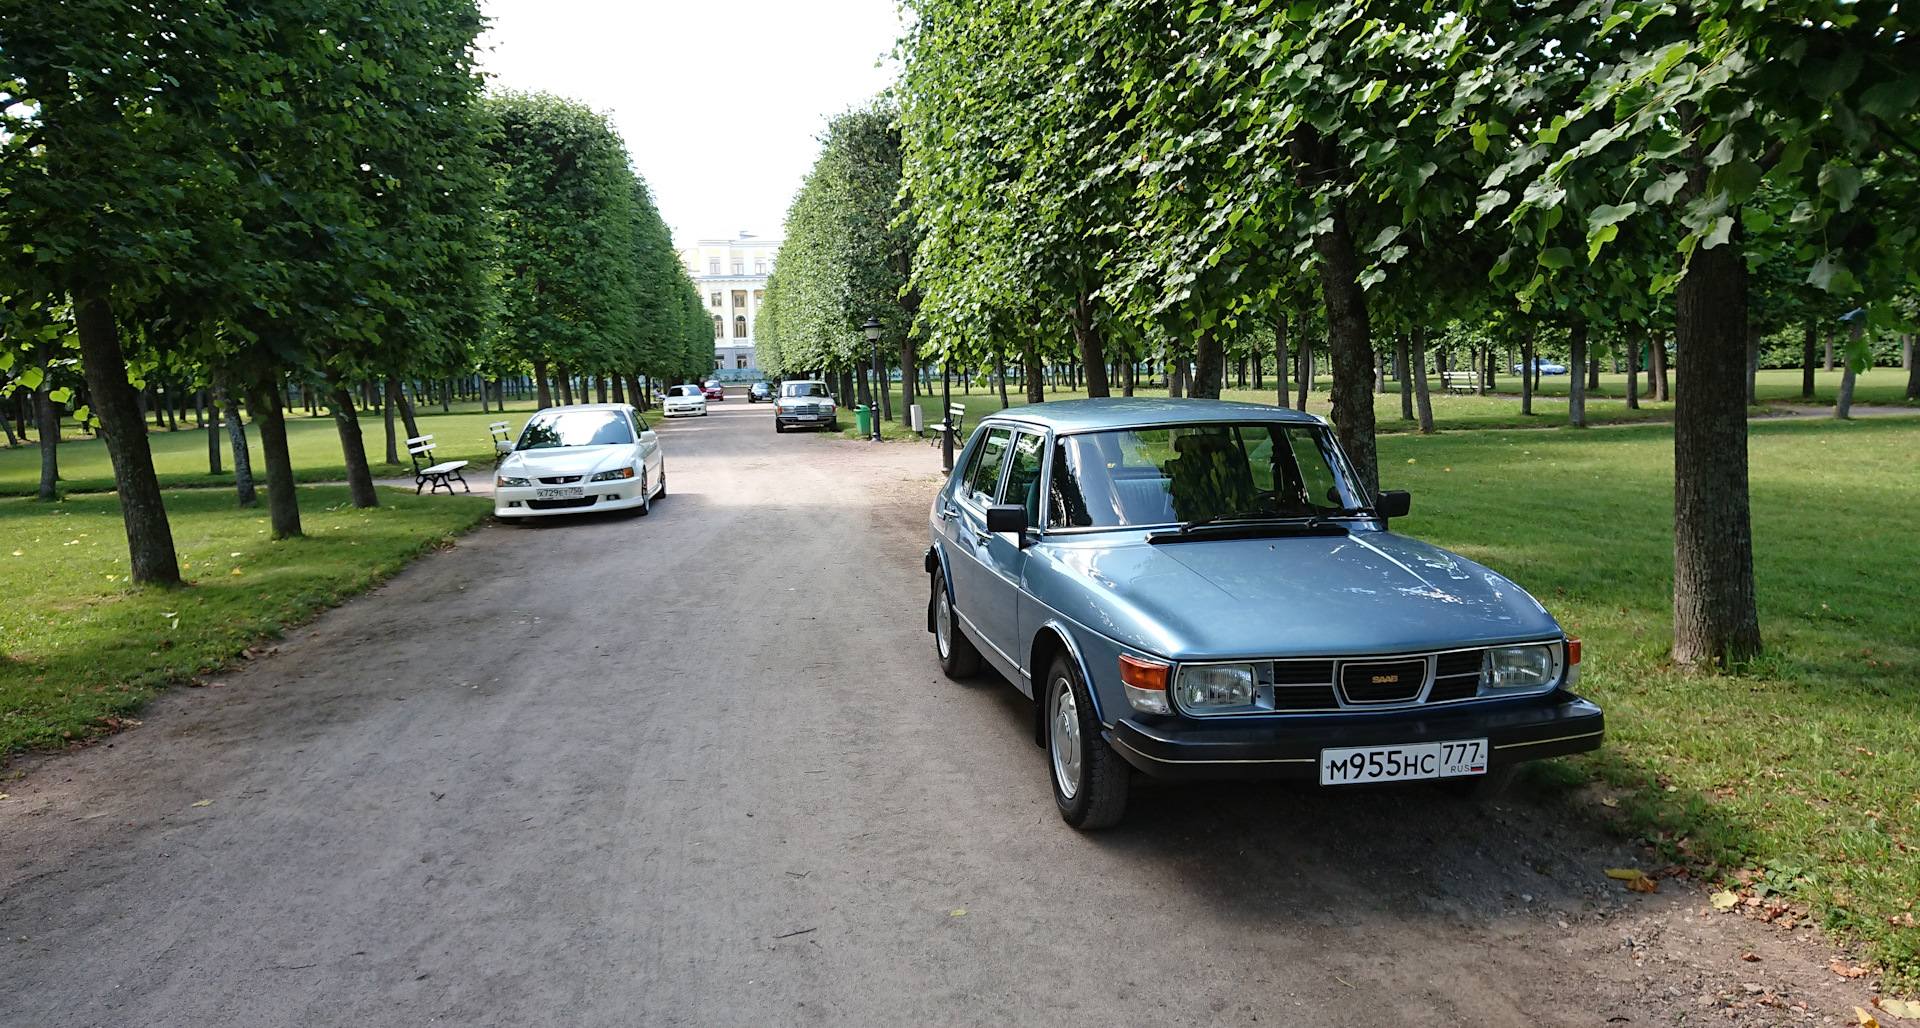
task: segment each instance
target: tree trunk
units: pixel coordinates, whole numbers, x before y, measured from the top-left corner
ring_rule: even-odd
[[[261,372],[249,380],[247,391],[248,403],[253,412],[255,424],[260,433],[265,463],[271,535],[274,540],[302,536],[297,496],[288,448],[285,422],[274,372]]]
[[[1040,403],[1045,402],[1043,371],[1037,348],[1037,342],[1030,338],[1024,345],[1023,356],[1023,371],[1026,387],[1027,399],[1028,403]]]
[[[1373,376],[1372,391],[1376,394],[1384,394],[1386,386],[1386,359],[1384,349],[1374,349],[1373,354]]]
[[[222,449],[224,441],[221,437],[221,421],[218,407],[213,405],[210,392],[207,396],[206,406],[213,408],[200,418],[207,435],[209,475],[218,475],[222,473]]]
[[[11,396],[0,395],[0,430],[3,430],[9,450],[15,447],[22,441],[15,434],[10,408],[14,405]]]
[[[1833,332],[1830,327],[1825,334],[1824,347],[1824,357],[1822,371],[1831,372],[1834,368],[1834,355]]]
[[[1676,295],[1676,362],[1688,377],[1675,408],[1675,490],[1674,659],[1689,664],[1747,660],[1761,651],[1754,583],[1748,476],[1746,411],[1741,371],[1746,341],[1747,266],[1741,246],[1731,243],[1697,251]]]
[[[139,414],[137,394],[126,378],[126,363],[114,314],[103,291],[85,287],[73,295],[79,341],[93,413],[98,419],[113,468],[129,548],[132,579],[137,583],[178,585],[180,568],[143,421]]]
[[[1224,360],[1217,327],[1201,330],[1197,337],[1196,344],[1194,379],[1188,394],[1194,398],[1219,399],[1222,389],[1224,369]]]
[[[366,509],[378,506],[378,500],[359,424],[357,406],[343,382],[336,376],[329,376],[334,418],[342,446],[351,501],[356,508]]]
[[[1411,421],[1415,419],[1411,377],[1408,372],[1409,364],[1409,340],[1403,332],[1396,340],[1395,361],[1395,374],[1398,381],[1402,420]]]
[[[1331,228],[1315,236],[1313,244],[1320,257],[1321,284],[1325,303],[1333,381],[1330,396],[1332,421],[1343,448],[1359,474],[1369,499],[1378,494],[1379,483],[1371,382],[1373,351],[1365,293],[1359,282],[1360,270],[1343,203],[1335,202],[1330,211]]]
[[[900,345],[900,356],[902,371],[902,401],[899,411],[899,424],[904,428],[911,428],[910,411],[916,400],[919,386],[919,370],[915,345],[911,336],[903,336]]]
[[[548,362],[543,359],[533,361],[537,388],[537,402],[540,409],[545,409],[552,406],[552,393],[548,373]]]
[[[1664,335],[1656,333],[1650,341],[1650,389],[1656,402],[1667,402],[1673,399],[1668,375],[1666,341]]]
[[[60,438],[60,413],[50,396],[52,387],[51,346],[45,342],[39,345],[42,380],[38,388],[32,391],[31,398],[41,458],[41,476],[37,498],[42,501],[53,501],[57,499],[58,465],[58,445]],[[144,439],[144,423],[140,427]]]
[[[1600,388],[1600,380],[1601,370],[1598,355],[1589,352],[1586,364],[1586,376],[1587,380],[1586,387],[1589,392],[1597,392]]]
[[[1920,399],[1920,359],[1911,359],[1908,365],[1909,376],[1904,396],[1908,400]],[[1910,335],[1908,339],[1908,344],[1911,348],[1914,343],[1914,337]]]
[[[1123,395],[1127,397],[1135,396],[1138,375],[1136,357],[1129,345],[1120,369],[1122,381]]]
[[[1574,321],[1570,331],[1569,384],[1569,401],[1568,424],[1573,427],[1587,427],[1586,406],[1587,377],[1585,373],[1589,327],[1585,319]]]
[[[1627,354],[1627,386],[1626,405],[1628,409],[1640,409],[1639,395],[1640,351],[1638,334],[1630,330],[1625,339]]]
[[[1087,394],[1089,398],[1103,398],[1111,395],[1111,384],[1108,378],[1105,365],[1104,343],[1095,324],[1094,301],[1089,291],[1083,289],[1076,296],[1072,320],[1072,329],[1086,373]]]
[[[1850,419],[1850,411],[1856,384],[1856,378],[1851,353],[1847,353],[1845,357],[1841,383],[1837,394],[1834,417],[1843,420]],[[1865,315],[1861,313],[1854,317],[1850,333],[1850,341],[1857,343],[1863,334]]]
[[[994,355],[995,377],[998,387],[999,398],[1001,403],[1001,409],[1008,409],[1010,405],[1007,386],[1004,356],[996,350]]]
[[[1750,407],[1757,403],[1757,374],[1762,333],[1759,325],[1750,323],[1748,327],[1745,367],[1745,402]]]
[[[1535,380],[1534,373],[1536,361],[1534,333],[1530,328],[1522,338],[1521,349],[1521,395],[1523,416],[1534,416],[1534,407]]]
[[[215,376],[214,389],[220,405],[215,412],[225,422],[235,469],[237,503],[244,508],[256,503],[256,489],[251,467],[250,450],[239,406],[228,389],[225,377],[223,373]]]
[[[396,430],[396,403],[394,399],[396,389],[393,379],[388,378],[383,387],[383,401],[382,405],[385,449],[385,463],[389,465],[397,465],[399,461]]]
[[[1288,341],[1288,315],[1283,311],[1276,315],[1275,326],[1276,388],[1278,406],[1284,409],[1289,407]]]
[[[1817,321],[1808,320],[1804,327],[1802,363],[1802,398],[1809,400],[1813,398],[1815,390],[1815,370],[1818,335]]]
[[[1411,332],[1411,362],[1419,429],[1422,434],[1434,434],[1434,426],[1426,357],[1426,329],[1417,325]]]
[[[1313,341],[1308,337],[1303,337],[1298,344],[1298,397],[1297,410],[1306,411],[1309,393],[1314,383],[1316,375],[1314,364]]]
[[[569,368],[564,365],[557,365],[560,389],[561,403],[568,406],[574,405],[572,382],[573,377]]]
[[[628,403],[624,382],[624,376],[617,374],[608,377],[610,382],[612,401],[617,404],[624,404]],[[483,385],[483,399],[485,394]]]

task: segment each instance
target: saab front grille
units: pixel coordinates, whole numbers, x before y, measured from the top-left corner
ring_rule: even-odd
[[[1476,649],[1438,654],[1434,683],[1428,695],[1428,703],[1445,702],[1477,697],[1485,651]]]
[[[1376,704],[1409,702],[1417,698],[1425,684],[1427,661],[1422,659],[1375,662],[1352,662],[1341,665],[1340,685],[1347,701],[1353,704]]]

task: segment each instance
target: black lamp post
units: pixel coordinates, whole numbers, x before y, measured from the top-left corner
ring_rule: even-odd
[[[880,399],[879,390],[888,388],[885,378],[879,345],[883,330],[881,322],[876,317],[870,317],[862,327],[866,338],[872,346],[875,390],[869,415],[872,441],[881,441],[880,420]]]

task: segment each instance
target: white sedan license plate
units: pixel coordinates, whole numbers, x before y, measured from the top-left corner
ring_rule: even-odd
[[[579,486],[569,486],[571,487],[541,488],[536,490],[536,498],[543,500],[576,499],[584,497],[583,488]]]
[[[1320,784],[1325,785],[1353,784],[1457,777],[1487,773],[1489,748],[1486,738],[1443,742],[1355,748],[1323,749],[1320,758]]]

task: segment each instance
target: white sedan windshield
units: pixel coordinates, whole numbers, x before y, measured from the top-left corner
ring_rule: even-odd
[[[573,411],[569,412],[545,412],[535,416],[525,428],[517,449],[522,450],[549,448],[630,444],[634,442],[632,430],[624,415],[616,411]]]

